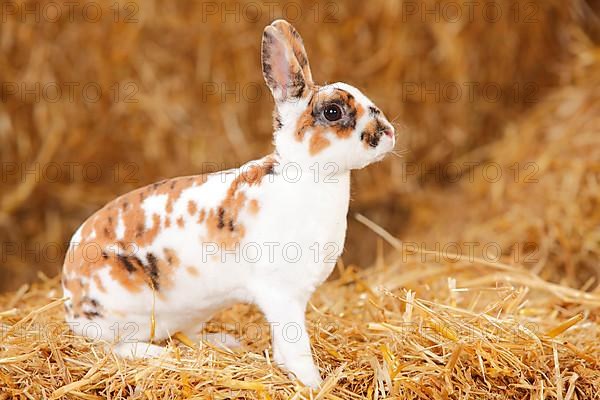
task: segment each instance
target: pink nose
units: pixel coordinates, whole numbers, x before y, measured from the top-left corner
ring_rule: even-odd
[[[394,132],[390,129],[386,129],[384,132],[386,136],[391,137],[395,136],[394,135]]]

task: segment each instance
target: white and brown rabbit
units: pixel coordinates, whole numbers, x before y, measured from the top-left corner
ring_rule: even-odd
[[[130,192],[109,203],[85,221],[72,238],[63,268],[63,286],[66,297],[66,318],[75,333],[115,342],[114,352],[127,357],[157,356],[166,349],[149,342],[163,340],[178,332],[195,336],[216,311],[239,302],[255,303],[264,313],[271,327],[274,360],[306,385],[317,387],[322,380],[312,358],[309,336],[305,327],[305,309],[312,293],[329,275],[342,251],[346,233],[350,186],[350,171],[380,160],[394,147],[394,129],[377,107],[357,89],[343,82],[321,86],[314,84],[301,37],[288,22],[277,20],[265,28],[262,39],[262,62],[264,78],[275,100],[274,125],[275,152],[234,170],[202,175],[169,179]]]

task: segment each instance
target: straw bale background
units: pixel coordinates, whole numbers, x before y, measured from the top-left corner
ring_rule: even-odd
[[[600,278],[600,196],[598,191],[600,180],[600,49],[581,37],[576,39],[571,68],[563,72],[570,80],[549,94],[541,101],[517,119],[508,123],[501,138],[481,151],[486,160],[467,173],[454,186],[434,191],[422,190],[412,198],[416,211],[410,230],[405,236],[416,242],[433,243],[454,240],[466,249],[465,243],[495,243],[514,264],[526,264],[542,277],[576,287],[585,282],[595,288]]]
[[[160,178],[211,170],[244,162],[270,151],[272,102],[260,75],[259,50],[261,30],[269,21],[269,8],[258,7],[258,14],[236,2],[223,3],[228,10],[240,10],[237,15],[212,14],[202,2],[145,2],[120,4],[118,16],[110,2],[102,3],[103,17],[83,19],[83,2],[54,22],[49,10],[37,22],[23,12],[24,2],[0,24],[0,70],[4,93],[0,107],[0,156],[3,166],[0,217],[0,241],[7,243],[0,265],[2,288],[13,288],[34,278],[38,267],[50,276],[59,272],[64,244],[84,218],[114,196]],[[461,157],[480,162],[485,155],[477,151],[501,136],[507,126],[545,98],[547,94],[571,81],[564,71],[576,60],[573,35],[594,39],[599,27],[592,5],[580,0],[568,3],[553,1],[499,2],[502,16],[492,22],[483,13],[485,2],[479,4],[470,17],[465,6],[457,18],[451,2],[301,2],[302,17],[296,17],[292,9],[276,3],[271,17],[290,17],[305,38],[315,77],[321,82],[348,81],[365,90],[399,126],[399,150],[407,152],[404,159],[393,159],[355,174],[352,210],[362,212],[399,235],[410,225],[408,217],[420,208],[413,195],[415,185],[444,186],[444,179],[416,179],[403,173],[403,162],[416,162],[424,172]],[[351,221],[345,261],[363,264],[372,261],[373,238]],[[28,2],[30,9],[45,10],[49,2]],[[441,10],[436,17],[406,6],[414,7]],[[63,92],[58,98],[52,90],[57,84]]]

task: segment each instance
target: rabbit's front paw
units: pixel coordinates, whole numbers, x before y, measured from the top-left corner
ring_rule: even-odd
[[[314,364],[310,363],[304,363],[296,365],[290,365],[289,369],[292,374],[306,386],[310,387],[317,390],[322,382],[322,379],[317,368]]]

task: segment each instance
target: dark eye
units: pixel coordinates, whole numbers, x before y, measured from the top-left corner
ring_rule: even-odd
[[[339,120],[342,116],[342,112],[341,107],[335,104],[330,104],[325,107],[323,111],[323,114],[326,119],[331,122]]]

